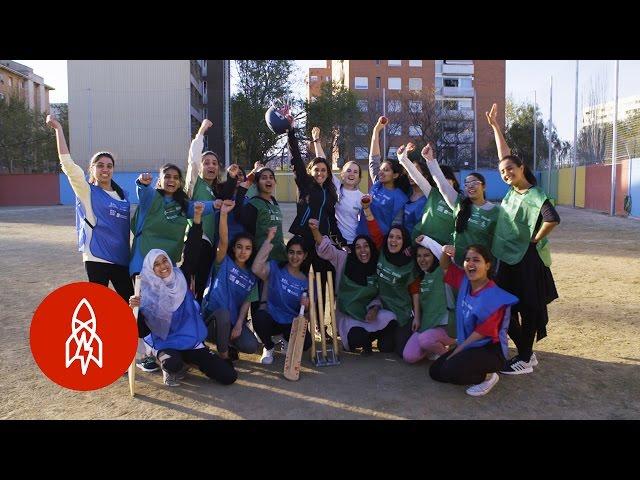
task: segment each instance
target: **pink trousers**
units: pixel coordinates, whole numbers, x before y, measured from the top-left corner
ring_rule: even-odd
[[[407,342],[403,352],[403,359],[408,363],[414,363],[418,362],[430,354],[442,355],[448,351],[448,347],[456,342],[456,340],[448,336],[444,326],[439,326],[424,331],[420,333],[414,332]]]

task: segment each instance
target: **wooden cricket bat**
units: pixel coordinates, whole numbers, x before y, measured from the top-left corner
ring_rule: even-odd
[[[289,341],[288,349],[286,355],[283,375],[287,380],[296,381],[299,379],[301,362],[305,336],[307,331],[307,320],[304,314],[304,306],[301,305],[298,317],[293,320]],[[307,296],[306,291],[303,296]]]
[[[128,370],[128,375],[130,394],[132,397],[135,396],[135,384],[136,362],[136,356],[134,353],[134,357],[130,366]],[[134,283],[134,295],[139,297],[140,293],[140,276],[136,275]],[[138,316],[139,307],[133,307],[133,314],[137,322]],[[136,329],[137,331],[137,324]]]

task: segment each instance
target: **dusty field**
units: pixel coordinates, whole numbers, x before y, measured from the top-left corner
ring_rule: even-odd
[[[30,321],[36,307],[47,294],[63,284],[86,280],[80,254],[75,250],[73,208],[61,207],[0,208],[0,390],[4,395],[0,407],[0,419],[640,419],[640,222],[560,207],[562,223],[552,234],[553,271],[561,298],[550,305],[549,336],[535,346],[540,363],[533,374],[513,377],[503,376],[492,393],[476,399],[465,394],[463,387],[434,383],[427,375],[428,362],[410,366],[394,356],[377,353],[367,359],[343,353],[341,366],[315,370],[305,355],[301,380],[295,384],[282,379],[283,355],[277,354],[273,366],[260,365],[258,356],[242,355],[237,365],[239,380],[228,388],[213,383],[200,374],[191,372],[179,388],[164,387],[160,373],[137,373],[137,398],[130,398],[125,378],[100,391],[81,393],[63,389],[43,376],[31,356],[28,339]],[[284,205],[285,225],[290,225],[295,205]]]

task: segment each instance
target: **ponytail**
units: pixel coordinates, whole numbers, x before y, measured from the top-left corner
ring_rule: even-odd
[[[472,200],[466,195],[460,204],[460,209],[455,221],[455,231],[458,233],[462,233],[466,229],[471,213]]]

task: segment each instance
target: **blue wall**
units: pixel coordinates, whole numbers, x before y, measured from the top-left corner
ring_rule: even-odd
[[[631,170],[630,175],[631,178],[629,186],[629,194],[632,200],[632,204],[631,215],[635,216],[640,217],[640,158],[636,158],[631,160],[629,166]]]
[[[116,172],[113,177],[114,181],[122,188],[129,193],[129,199],[132,204],[137,204],[138,202],[136,192],[135,181],[142,172]],[[60,202],[64,205],[75,205],[75,195],[68,179],[65,174],[59,174],[60,196]],[[154,186],[157,179],[157,173],[156,172],[153,177],[152,184]]]

